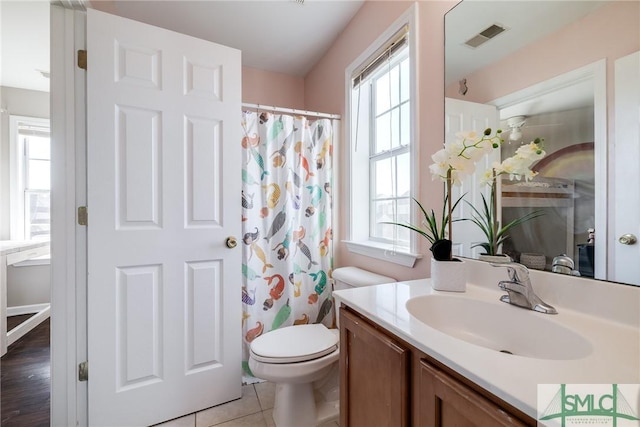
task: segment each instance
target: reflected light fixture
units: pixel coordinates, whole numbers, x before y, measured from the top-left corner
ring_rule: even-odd
[[[519,141],[522,137],[522,132],[521,128],[523,127],[526,122],[526,116],[514,116],[507,119],[507,124],[510,128],[509,141]]]

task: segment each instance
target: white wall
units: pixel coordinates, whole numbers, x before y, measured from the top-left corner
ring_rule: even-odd
[[[13,307],[27,305],[46,303],[50,302],[50,265],[45,265],[23,266],[10,266],[7,270],[7,307]]]
[[[0,107],[3,111],[0,115],[0,240],[8,240],[10,236],[9,229],[10,192],[9,171],[9,146],[10,142],[9,115],[16,115],[43,118],[49,118],[49,93],[10,87],[0,87]],[[8,306],[26,305],[50,302],[50,265],[39,265],[37,266],[9,267],[7,275],[8,282],[7,297]]]

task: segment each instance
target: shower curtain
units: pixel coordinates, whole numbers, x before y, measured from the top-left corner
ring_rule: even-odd
[[[242,202],[243,210],[243,283],[242,292],[243,314],[243,370],[250,375],[248,362],[250,342],[263,333],[286,326],[311,323],[323,323],[329,327],[333,321],[330,277],[332,268],[332,157],[333,131],[331,119],[310,120],[300,116],[245,111],[242,116],[243,138]]]

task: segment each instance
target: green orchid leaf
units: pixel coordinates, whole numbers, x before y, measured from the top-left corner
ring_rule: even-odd
[[[428,212],[424,207],[417,199],[413,198],[412,199],[418,206],[424,218],[422,223],[425,227],[424,229],[420,227],[407,223],[399,223],[390,221],[380,222],[382,224],[388,224],[400,226],[416,232],[427,239],[432,244],[439,240],[445,239],[446,228],[450,219],[448,213],[447,202],[448,204],[448,196],[445,197],[442,213],[438,218],[433,209]],[[454,210],[462,200],[464,195],[455,201],[451,209]]]
[[[487,241],[473,245],[472,247],[482,247],[488,255],[496,255],[500,246],[511,237],[507,233],[513,228],[545,214],[539,210],[527,214],[513,220],[501,227],[497,219],[493,208],[494,204],[495,190],[493,187],[489,203],[483,194],[481,194],[482,206],[479,208],[467,201],[465,201],[472,210],[472,217],[461,219],[471,221],[480,229],[485,236]]]

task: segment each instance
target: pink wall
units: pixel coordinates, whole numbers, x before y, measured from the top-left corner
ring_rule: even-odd
[[[492,65],[467,76],[467,84],[471,90],[466,97],[459,96],[457,83],[448,87],[446,93],[448,97],[459,98],[470,101],[484,103],[548,79],[607,57],[608,94],[613,94],[613,65],[615,60],[640,49],[640,1],[617,1],[603,7],[572,25],[522,49]]]
[[[444,15],[457,1],[367,1],[330,49],[307,76],[305,80],[305,109],[337,113],[344,116],[345,100],[345,69],[381,34],[401,15],[415,3],[418,7],[418,113],[419,121],[416,139],[420,166],[431,163],[430,157],[442,144],[444,137],[443,121],[444,113],[443,87],[444,83],[444,68],[443,64],[444,50]],[[353,265],[402,280],[428,277],[430,273],[430,257],[426,240],[420,241],[420,252],[425,256],[411,269],[399,265],[349,253],[342,241],[346,238],[346,224],[349,216],[345,209],[348,191],[344,177],[348,175],[348,167],[342,159],[345,159],[344,126],[342,126],[343,135],[334,150],[338,166],[336,182],[340,183],[335,201],[335,208],[338,213],[334,230],[335,266]],[[418,198],[428,208],[440,209],[442,202],[442,183],[432,181],[427,167],[418,167]]]
[[[243,67],[242,72],[242,101],[246,103],[258,104],[288,108],[300,109],[304,109],[305,105],[304,86],[304,79],[300,77],[295,77],[279,73],[271,72],[248,67]]]

